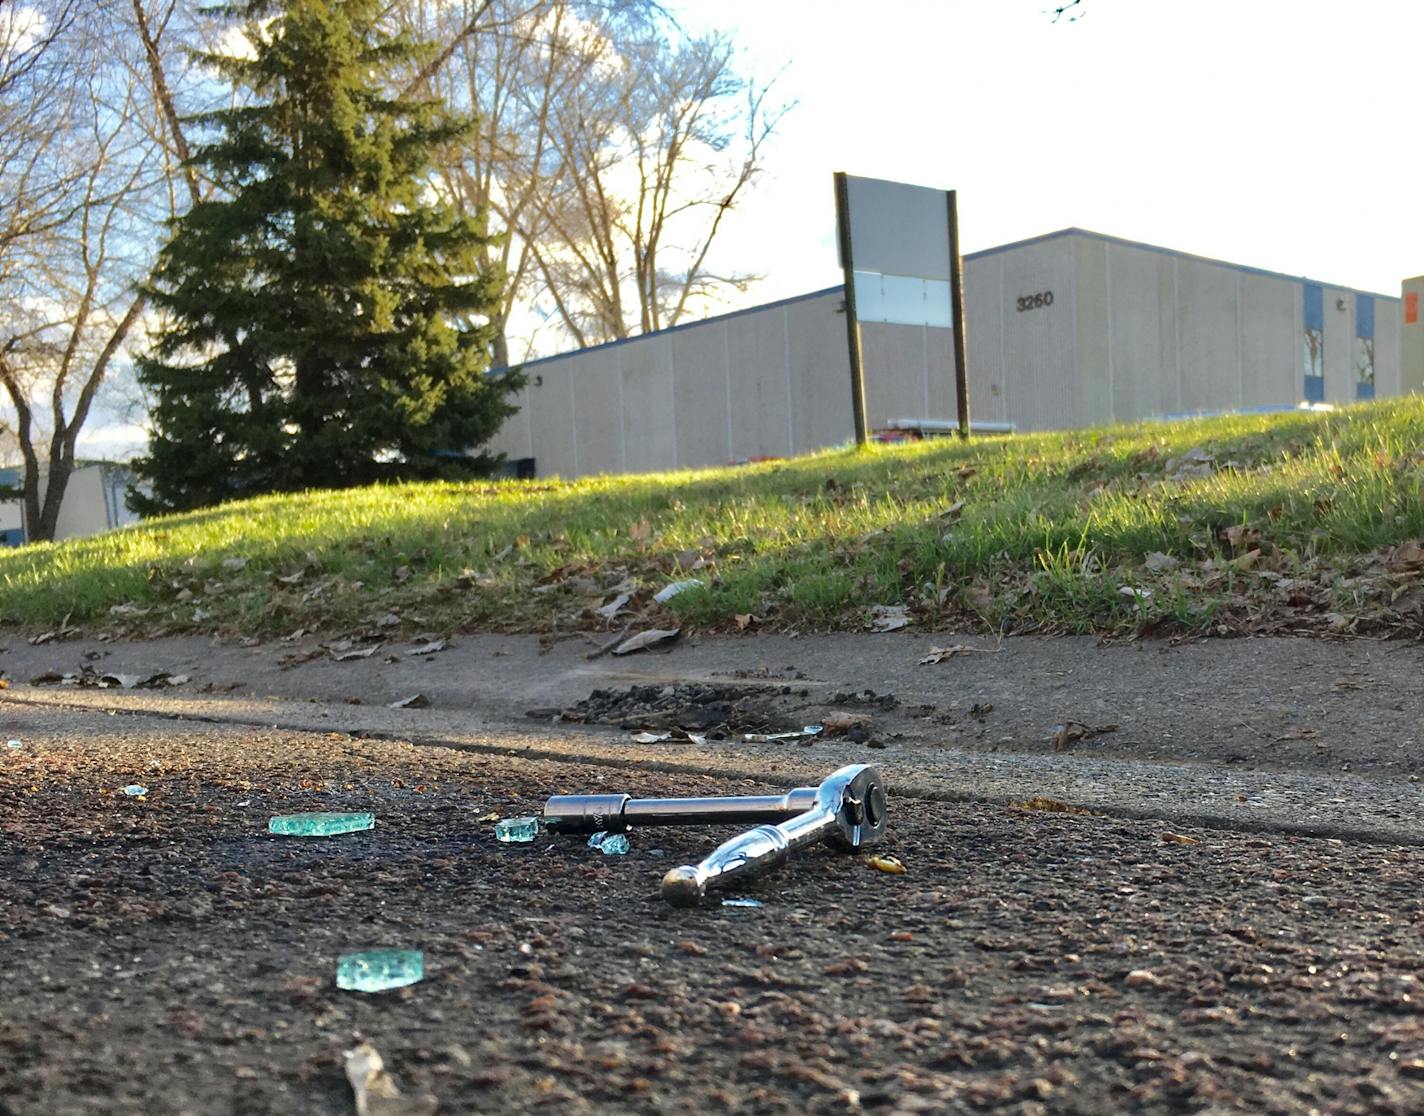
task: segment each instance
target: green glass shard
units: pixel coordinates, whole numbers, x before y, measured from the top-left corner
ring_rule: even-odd
[[[507,843],[516,843],[531,842],[537,837],[539,826],[538,819],[534,817],[504,818],[495,823],[495,836],[499,841]]]
[[[313,812],[288,815],[273,816],[269,821],[269,832],[274,834],[306,837],[335,835],[372,829],[375,823],[374,814],[366,812]]]
[[[375,992],[402,987],[421,981],[424,975],[423,950],[376,950],[341,955],[338,959],[337,972],[337,986],[344,990]]]
[[[629,841],[626,835],[620,833],[606,836],[599,846],[604,855],[625,855],[629,850]]]

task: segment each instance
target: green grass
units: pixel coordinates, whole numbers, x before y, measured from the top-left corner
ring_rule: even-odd
[[[222,631],[264,636],[304,629],[338,633],[380,627],[398,630],[562,630],[610,626],[589,612],[625,582],[635,593],[630,617],[715,629],[749,613],[763,626],[807,630],[862,629],[873,604],[908,604],[916,627],[1126,633],[1148,630],[1417,630],[1413,567],[1386,564],[1387,548],[1424,535],[1424,399],[1410,398],[1319,414],[1238,417],[993,439],[936,442],[823,453],[746,467],[573,481],[403,485],[263,498],[165,519],[87,539],[0,554],[0,623],[34,630],[69,624],[131,632]],[[1207,476],[1174,476],[1168,464],[1196,446],[1214,458]],[[647,599],[669,580],[691,575],[707,582],[661,607]]]

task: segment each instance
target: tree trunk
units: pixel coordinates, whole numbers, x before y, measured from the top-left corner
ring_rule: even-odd
[[[73,460],[64,458],[52,458],[47,464],[47,483],[43,500],[39,498],[38,470],[27,470],[24,488],[27,542],[49,542],[54,541],[62,501],[74,468]]]

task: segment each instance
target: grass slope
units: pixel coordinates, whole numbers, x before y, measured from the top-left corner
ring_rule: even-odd
[[[747,467],[573,481],[402,485],[262,498],[153,521],[102,536],[0,553],[0,623],[36,630],[77,624],[132,634],[216,630],[264,636],[302,629],[323,631],[619,628],[631,621],[680,621],[699,627],[760,625],[819,630],[864,628],[874,605],[906,605],[915,627],[1127,633],[1146,630],[1419,632],[1424,514],[1424,399],[1408,398],[1323,414],[1232,417],[1194,422],[830,452]],[[706,582],[659,607],[649,599],[659,587],[686,576]],[[613,620],[591,611],[624,591],[632,597]]]

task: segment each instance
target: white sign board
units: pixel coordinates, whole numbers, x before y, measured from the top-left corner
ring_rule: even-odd
[[[851,252],[855,270],[949,282],[951,275],[946,191],[882,180],[847,176],[851,234]]]
[[[951,327],[951,267],[947,196],[944,191],[901,183],[847,175],[846,180],[848,217],[854,278],[857,321]]]

